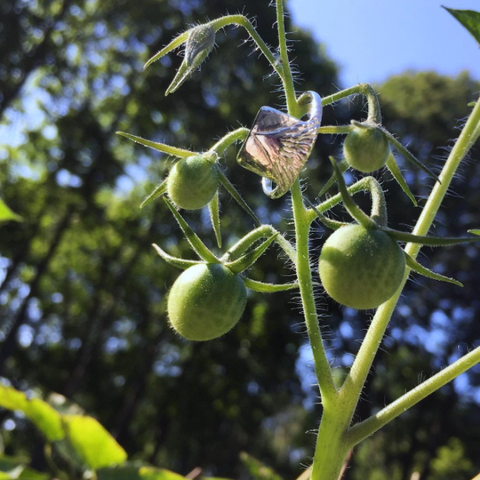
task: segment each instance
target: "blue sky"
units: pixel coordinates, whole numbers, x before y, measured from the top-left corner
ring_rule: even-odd
[[[469,69],[475,79],[480,79],[480,49],[471,35],[445,10],[441,8],[442,4],[450,8],[480,10],[480,0],[386,0],[289,0],[289,6],[293,21],[298,25],[311,31],[316,39],[325,44],[328,55],[340,65],[340,79],[344,88],[360,82],[380,82],[386,79],[389,75],[399,73],[407,69],[421,70],[432,69],[444,74],[455,75],[464,70]]]

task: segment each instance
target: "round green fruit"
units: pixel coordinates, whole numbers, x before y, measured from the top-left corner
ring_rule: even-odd
[[[366,229],[359,225],[348,225],[337,230],[329,237],[323,246],[319,261],[319,272],[321,281],[327,293],[335,300],[342,305],[363,310],[375,308],[391,298],[401,284],[405,271],[405,256],[402,250],[395,240],[379,229]]]
[[[347,136],[344,142],[343,148],[344,156],[350,166],[359,171],[365,173],[371,173],[383,167],[386,163],[390,153],[390,149],[388,141],[384,133],[380,130],[376,128],[369,128],[355,127]]]
[[[200,209],[208,205],[213,198],[218,188],[218,172],[214,163],[199,155],[184,158],[180,160],[172,167],[167,180],[167,191],[169,196],[178,207],[188,210],[193,210]]]
[[[171,325],[180,335],[189,340],[198,341],[205,341],[217,338],[223,335],[236,325],[243,313],[246,305],[247,291],[242,279],[227,268],[219,264],[202,264],[190,267],[181,274],[173,285],[168,298],[168,312]]]

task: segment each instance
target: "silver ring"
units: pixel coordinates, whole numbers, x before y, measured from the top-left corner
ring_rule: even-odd
[[[280,111],[270,107],[263,107],[259,110],[249,134],[241,148],[237,157],[238,163],[245,168],[263,177],[262,184],[263,192],[271,198],[278,198],[288,192],[300,173],[310,155],[317,137],[322,115],[322,107],[321,98],[316,92],[307,91],[298,100],[299,105],[308,105],[309,109],[305,120],[300,120]],[[272,182],[276,185],[273,189]]]

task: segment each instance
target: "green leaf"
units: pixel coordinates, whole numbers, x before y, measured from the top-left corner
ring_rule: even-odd
[[[192,266],[200,264],[206,264],[202,261],[189,260],[171,256],[163,250],[156,244],[152,244],[158,255],[168,263],[176,267],[184,270]]]
[[[164,180],[164,181],[160,183],[146,199],[141,203],[140,208],[143,208],[154,200],[166,193],[167,189],[167,180]]]
[[[240,453],[240,458],[242,462],[247,468],[252,476],[257,480],[282,480],[282,478],[271,468],[267,466],[260,461],[248,454],[244,452]]]
[[[0,197],[0,222],[11,221],[22,221],[22,217],[21,217],[13,212],[4,202]]]
[[[387,160],[386,165],[388,169],[392,175],[404,192],[409,198],[412,202],[414,206],[418,205],[416,200],[413,194],[409,188],[396,162],[391,151]]]
[[[250,215],[258,226],[262,225],[260,221],[253,211],[248,205],[230,181],[225,175],[220,168],[217,168],[219,175],[219,179],[222,184],[227,191],[234,199],[240,206],[242,208]]]
[[[98,480],[185,480],[185,477],[171,471],[164,469],[158,469],[150,466],[144,465],[137,466],[133,461],[131,464],[127,464],[124,466],[109,468],[103,468],[96,471]]]
[[[25,394],[11,387],[0,385],[0,407],[13,411],[18,410],[24,413],[46,437],[50,441],[56,441],[61,439],[65,436],[61,420],[61,415],[52,407],[47,403],[37,398],[28,399]]]
[[[418,263],[416,260],[406,253],[405,254],[406,260],[406,264],[413,270],[418,273],[424,276],[434,280],[441,281],[453,284],[458,286],[463,287],[462,283],[456,280],[442,275],[434,272]]]
[[[285,291],[299,288],[298,282],[295,282],[283,284],[274,284],[266,283],[254,280],[247,277],[241,277],[248,289],[262,293],[273,293]]]
[[[125,132],[117,131],[116,134],[124,137],[134,142],[153,149],[176,157],[185,158],[190,156],[199,155],[199,153],[175,147],[170,146],[162,143],[156,142],[151,141],[138,136],[133,135]]]
[[[471,34],[475,39],[480,46],[480,12],[475,11],[471,10],[459,10],[443,7],[463,25]]]
[[[468,230],[468,233],[474,234],[475,235],[480,236],[480,230],[478,229],[470,229],[472,230]]]
[[[210,251],[196,234],[187,223],[176,209],[172,202],[166,197],[163,198],[165,202],[174,216],[186,237],[192,248],[202,259],[209,263],[220,263],[217,257]]]
[[[220,221],[220,214],[219,201],[218,190],[214,197],[210,203],[209,202],[209,207],[210,217],[217,242],[218,247],[221,248],[222,246],[221,228]]]
[[[36,425],[36,427],[42,431],[50,441],[55,441],[64,438],[65,434],[61,422],[61,415],[52,407],[47,403],[37,398],[35,398],[28,401],[26,410],[24,411],[26,416]]]
[[[231,262],[226,262],[225,265],[227,267],[235,273],[240,273],[245,270],[252,266],[271,244],[275,240],[279,234],[275,233],[266,240],[256,247],[238,259]]]
[[[124,450],[101,424],[92,417],[76,415],[67,415],[63,417],[69,441],[75,451],[84,463],[93,469],[97,469],[117,464],[121,464],[125,462],[127,458],[127,454]]]

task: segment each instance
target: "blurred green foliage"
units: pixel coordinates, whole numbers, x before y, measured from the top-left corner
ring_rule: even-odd
[[[21,223],[1,223],[0,373],[21,391],[59,392],[78,404],[108,429],[131,458],[186,474],[199,465],[206,474],[234,478],[248,478],[238,452],[245,451],[275,468],[284,479],[298,476],[312,453],[313,436],[304,433],[317,428],[321,411],[312,382],[310,357],[297,299],[289,293],[250,295],[246,313],[235,329],[223,338],[204,344],[185,343],[167,327],[165,295],[179,273],[160,260],[150,246],[154,241],[175,256],[192,255],[167,209],[158,201],[139,211],[140,202],[163,178],[170,164],[169,159],[113,135],[117,129],[184,148],[205,150],[230,129],[250,125],[260,105],[280,106],[278,81],[254,52],[242,29],[229,29],[217,38],[217,47],[204,65],[175,95],[163,96],[182,59],[174,53],[142,72],[143,62],[186,26],[242,8],[256,19],[257,27],[268,44],[275,44],[274,11],[266,2],[196,1],[1,0],[0,9],[0,191],[7,204],[25,220]],[[464,290],[415,278],[405,291],[361,403],[357,419],[363,419],[469,349],[480,338],[478,286],[480,282],[478,246],[428,250],[421,262],[466,284]],[[480,470],[478,448],[480,381],[478,367],[426,400],[360,446],[353,456],[345,479],[408,479],[418,470],[422,479],[463,478]],[[429,168],[439,168],[448,148],[480,85],[464,73],[453,80],[433,73],[405,73],[379,86],[385,123]],[[474,154],[452,186],[452,192],[438,218],[434,234],[458,235],[480,224],[480,168]],[[340,308],[318,292],[329,350],[341,378],[364,333],[368,314]],[[298,31],[290,36],[301,79],[299,90],[315,90],[324,96],[337,90],[337,68],[306,32]],[[258,177],[235,165],[233,148],[223,161],[228,175],[261,219],[289,232],[290,224],[284,213],[288,197],[274,202],[262,195]],[[23,416],[2,411],[4,454],[31,457],[31,466],[42,471],[49,469],[43,454],[44,440]],[[313,197],[331,173],[327,157],[340,151],[341,137],[320,136],[304,174],[309,177],[308,193]],[[253,227],[251,219],[226,195],[220,196],[225,248]],[[388,193],[390,226],[411,225],[419,213],[392,181]],[[290,274],[284,258],[273,249],[250,271],[253,279],[278,283]],[[359,101],[325,109],[324,124],[342,124],[364,116]],[[193,212],[186,217],[210,249],[216,248],[207,213]],[[432,181],[409,167],[404,173],[413,192],[420,198],[428,194]],[[320,230],[312,244],[319,247],[326,235]]]

